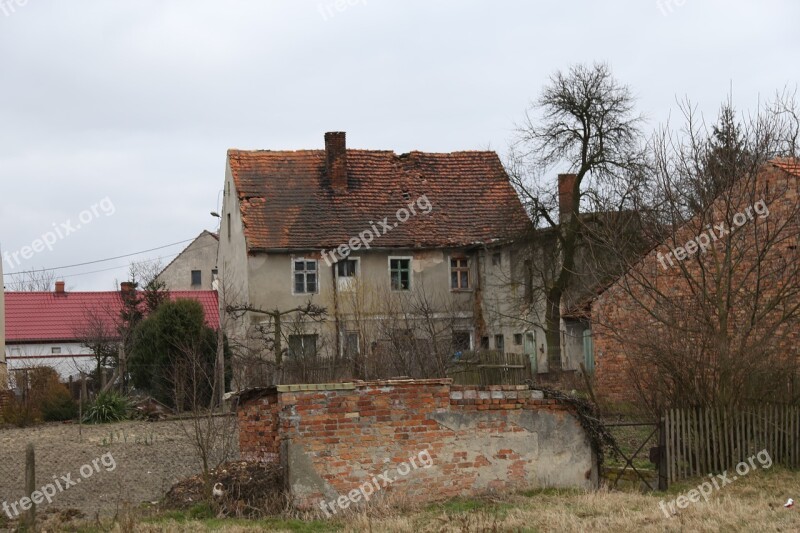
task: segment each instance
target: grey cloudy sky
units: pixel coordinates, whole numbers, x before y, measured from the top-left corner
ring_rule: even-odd
[[[793,1],[668,0],[590,1],[339,0],[281,0],[237,1],[173,0],[0,0],[0,241],[4,252],[14,252],[70,219],[75,226],[79,214],[108,197],[114,211],[96,208],[90,222],[14,268],[6,261],[5,272],[74,264],[126,254],[192,238],[204,229],[216,230],[212,216],[223,181],[226,150],[231,147],[281,149],[322,148],[324,131],[346,130],[351,148],[438,151],[491,148],[505,153],[515,124],[552,72],[578,62],[609,61],[617,78],[631,86],[651,129],[675,113],[675,97],[688,96],[712,117],[732,86],[737,109],[751,109],[783,87],[798,85],[800,3]],[[58,271],[72,290],[108,290],[125,277],[128,259]],[[177,246],[132,258],[171,257],[181,249]]]

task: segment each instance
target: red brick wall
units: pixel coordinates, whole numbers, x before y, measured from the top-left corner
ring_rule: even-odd
[[[242,459],[275,463],[279,462],[280,444],[280,435],[278,431],[278,392],[274,390],[268,392],[264,395],[251,401],[245,401],[238,410],[238,420],[241,455]]]
[[[284,386],[262,398],[244,401],[239,411],[241,453],[245,458],[276,461],[276,452],[285,468],[296,506],[309,507],[347,495],[387,471],[396,481],[376,491],[382,497],[393,495],[412,501],[427,501],[488,491],[546,485],[592,487],[596,481],[594,457],[584,431],[566,407],[553,400],[541,400],[541,393],[523,386],[467,387],[451,386],[450,380],[399,380],[333,385],[346,388],[338,390],[292,390],[299,386]],[[399,466],[419,463],[427,452],[431,466],[414,468],[405,476],[395,471]]]
[[[646,384],[653,370],[640,367],[627,354],[636,353],[637,347],[633,339],[645,329],[655,327],[648,311],[654,304],[655,290],[676,302],[683,302],[675,306],[688,316],[697,302],[686,280],[688,275],[696,281],[702,279],[696,259],[703,260],[707,271],[713,272],[713,262],[707,255],[685,260],[680,264],[688,270],[685,274],[678,267],[662,268],[657,257],[659,252],[665,255],[670,248],[664,244],[656,248],[631,269],[630,273],[618,281],[598,297],[592,305],[592,321],[595,362],[594,389],[599,398],[616,402],[640,402],[642,398],[633,385],[634,373],[638,382]],[[798,178],[775,168],[767,168],[760,174],[753,190],[758,192],[747,191],[734,199],[732,210],[741,212],[755,200],[764,199],[769,207],[768,221],[774,229],[777,225],[786,236],[800,235],[797,220],[787,221],[798,206]],[[753,287],[754,283],[753,257],[742,261],[736,268],[742,273],[742,279],[736,281],[733,286]],[[679,229],[672,245],[685,242],[697,236],[702,229],[700,223],[692,222]],[[784,338],[779,348],[784,349],[787,357],[798,357],[798,335],[793,342]],[[773,255],[761,259],[767,266],[771,260],[782,261],[780,256],[791,252],[784,246],[775,245],[769,252]],[[770,280],[763,276],[759,281],[766,296],[779,284],[770,285]],[[744,226],[748,245],[758,249],[753,240],[755,235],[750,226]],[[726,221],[723,204],[719,206],[724,212],[713,215],[716,222]],[[644,279],[653,284],[651,288],[645,288]],[[787,239],[787,243],[796,242],[795,237]],[[743,309],[733,309],[733,313],[741,313]]]

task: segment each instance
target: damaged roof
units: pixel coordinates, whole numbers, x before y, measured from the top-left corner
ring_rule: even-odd
[[[472,244],[511,240],[530,229],[530,222],[497,154],[490,151],[471,151],[448,153],[413,152],[399,156],[391,151],[355,150],[347,148],[347,191],[334,192],[326,172],[326,150],[279,151],[246,151],[233,149],[228,151],[228,162],[238,195],[248,251],[333,248],[374,227],[381,233],[372,243],[372,247],[417,249],[467,246]],[[395,215],[410,204],[415,212],[402,224]],[[384,219],[391,229],[387,231],[381,223]]]

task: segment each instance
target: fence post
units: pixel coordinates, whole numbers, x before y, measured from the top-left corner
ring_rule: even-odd
[[[28,443],[26,449],[25,474],[25,493],[27,498],[31,498],[31,496],[36,489],[35,484],[35,453],[33,443]],[[25,529],[35,531],[35,523],[36,505],[31,499],[30,508],[25,515],[24,522]]]
[[[667,447],[666,424],[666,420],[663,414],[660,418],[658,448],[659,448],[658,477],[658,491],[666,491],[668,488]]]

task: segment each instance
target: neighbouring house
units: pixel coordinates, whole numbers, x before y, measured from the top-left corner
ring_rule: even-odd
[[[206,291],[214,289],[214,283],[217,278],[217,269],[216,265],[218,250],[218,236],[208,231],[204,231],[166,266],[157,277],[156,281],[163,282],[168,290],[189,291],[201,290]]]
[[[648,393],[667,393],[682,387],[717,400],[721,395],[746,395],[749,378],[765,379],[777,393],[795,376],[800,362],[800,295],[797,290],[800,266],[800,160],[785,159],[772,161],[753,176],[742,176],[729,193],[717,199],[708,211],[687,221],[596,297],[590,306],[596,366],[595,389],[599,397],[618,402],[640,402]],[[742,388],[730,388],[730,382]]]
[[[347,149],[345,132],[326,133],[324,150],[276,151],[228,150],[218,264],[225,305],[249,308],[245,316],[227,328],[230,336],[258,353],[275,341],[275,315],[282,312],[279,339],[291,359],[312,358],[353,362],[356,377],[375,377],[378,372],[365,361],[385,353],[388,375],[420,375],[421,358],[444,360],[469,350],[487,349],[536,355],[535,326],[521,319],[521,298],[526,284],[519,274],[523,266],[518,241],[532,230],[530,221],[496,153],[488,151],[397,154],[391,151]],[[253,370],[233,369],[237,388],[260,385]],[[326,308],[321,321],[290,311],[310,304]]]
[[[6,344],[4,353],[12,378],[15,371],[38,366],[48,366],[54,368],[63,379],[94,371],[97,366],[95,355],[87,345],[93,340],[100,339],[113,343],[119,340],[117,327],[122,306],[122,291],[135,290],[131,284],[123,283],[120,291],[96,292],[66,292],[64,281],[57,281],[53,292],[7,292],[4,299],[6,312]],[[169,291],[170,300],[193,299],[202,304],[207,324],[216,329],[219,325],[218,299],[216,291]]]

